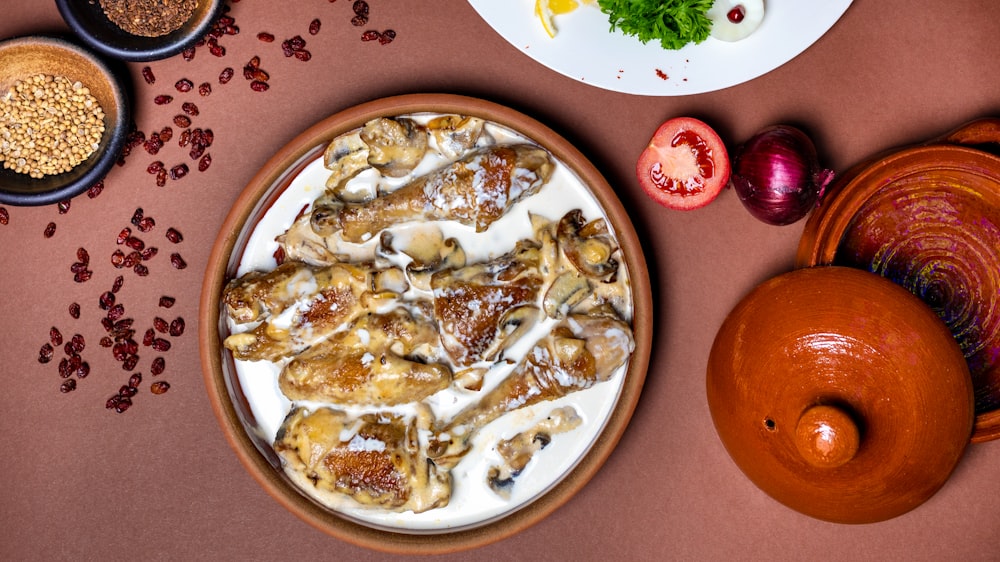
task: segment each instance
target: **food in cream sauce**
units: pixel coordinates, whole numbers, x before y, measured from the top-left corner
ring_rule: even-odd
[[[535,143],[501,126],[466,116],[422,114],[376,119],[333,140],[323,155],[297,176],[257,226],[245,250],[238,277],[228,284],[224,297],[230,332],[223,345],[233,353],[242,387],[265,434],[269,434],[289,476],[306,493],[351,518],[393,529],[440,530],[482,523],[524,505],[569,471],[598,435],[617,398],[634,343],[631,331],[631,290],[619,247],[598,203],[570,170]],[[516,460],[508,459],[516,435],[546,434],[545,451],[520,446]],[[556,431],[537,425],[553,412],[580,412]],[[534,467],[545,477],[513,480]]]

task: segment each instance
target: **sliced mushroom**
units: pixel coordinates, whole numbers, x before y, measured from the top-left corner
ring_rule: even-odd
[[[427,127],[433,136],[439,151],[448,158],[454,158],[476,145],[483,131],[484,121],[478,118],[458,115],[446,115],[429,120]]]
[[[591,287],[587,278],[575,272],[565,272],[557,277],[547,290],[543,299],[543,308],[546,315],[551,318],[557,319],[564,318],[575,305],[581,302],[591,294]]]
[[[557,237],[562,252],[578,271],[589,278],[602,279],[612,276],[618,269],[618,262],[612,256],[615,250],[613,243],[608,235],[602,219],[585,224],[583,215],[580,210],[573,210],[566,214],[559,223]]]
[[[525,305],[513,308],[505,312],[501,318],[498,327],[500,334],[494,341],[492,346],[482,353],[482,358],[488,360],[503,359],[504,352],[530,331],[540,318],[541,314],[537,307]]]
[[[427,130],[412,119],[404,118],[393,119],[387,118],[377,118],[366,123],[360,132],[360,138],[368,147],[367,163],[388,177],[402,177],[412,172],[425,156],[428,146]]]
[[[370,167],[368,162],[369,154],[369,146],[361,139],[360,130],[341,135],[331,141],[324,153],[323,159],[324,167],[331,171],[326,183],[327,188],[333,190],[342,190],[345,183],[360,172]]]
[[[339,211],[343,206],[330,203],[325,204],[320,204],[313,208],[309,216],[309,224],[312,231],[316,234],[322,237],[326,237],[341,229],[339,218]]]

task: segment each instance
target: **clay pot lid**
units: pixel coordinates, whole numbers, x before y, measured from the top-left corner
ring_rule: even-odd
[[[1000,119],[983,118],[966,124],[946,135],[922,145],[902,148],[874,157],[839,176],[805,226],[796,256],[796,266],[841,265],[875,272],[907,288],[935,310],[949,328],[966,357],[974,387],[976,419],[972,442],[980,442],[1000,438],[1000,244],[1000,158],[995,153],[1000,144]]]
[[[801,269],[775,277],[757,287],[732,310],[716,336],[708,361],[707,398],[717,433],[736,464],[759,488],[790,508],[819,519],[844,523],[868,523],[889,519],[913,509],[931,497],[946,482],[969,442],[974,417],[971,379],[962,352],[942,321],[922,301],[895,283],[863,270],[831,266]]]

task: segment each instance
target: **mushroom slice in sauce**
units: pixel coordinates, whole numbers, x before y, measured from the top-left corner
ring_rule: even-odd
[[[366,123],[359,133],[360,138],[368,148],[367,163],[388,177],[402,177],[412,172],[423,159],[428,150],[428,141],[427,130],[414,120],[407,118],[383,118],[374,119]]]

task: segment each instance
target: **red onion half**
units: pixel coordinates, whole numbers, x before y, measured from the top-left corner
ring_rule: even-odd
[[[774,225],[787,225],[802,219],[816,206],[834,175],[832,171],[820,167],[816,149],[810,138],[799,129],[786,125],[775,125],[758,132],[738,149],[733,164],[731,182],[743,204],[753,216],[766,223]]]

